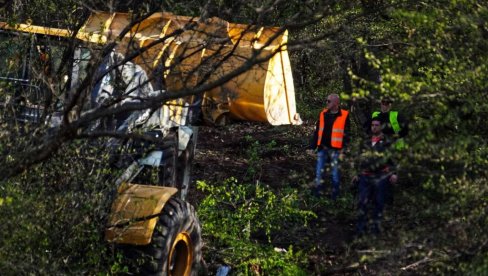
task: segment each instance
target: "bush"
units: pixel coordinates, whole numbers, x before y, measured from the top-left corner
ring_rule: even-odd
[[[305,273],[300,267],[307,261],[301,252],[293,252],[291,247],[284,253],[280,250],[274,251],[272,244],[272,237],[281,231],[286,231],[285,227],[293,227],[293,225],[306,225],[309,219],[316,217],[313,212],[300,209],[297,191],[287,190],[278,195],[259,183],[253,184],[241,184],[233,177],[220,184],[210,185],[202,181],[197,182],[198,189],[206,193],[206,197],[201,202],[198,209],[200,219],[203,223],[203,234],[209,243],[206,260],[216,259],[216,263],[223,263],[233,266],[239,273],[250,274],[283,275],[300,275]]]
[[[0,199],[0,216],[2,220],[0,227],[1,238],[0,243],[0,271],[7,271],[12,275],[39,274],[94,274],[111,270],[112,262],[104,237],[105,219],[110,206],[111,194],[115,189],[109,177],[110,173],[102,153],[95,153],[87,144],[75,144],[64,146],[58,155],[46,162],[32,168],[20,176],[9,180],[1,184]]]

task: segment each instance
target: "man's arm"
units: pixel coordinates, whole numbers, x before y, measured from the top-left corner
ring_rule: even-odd
[[[343,150],[347,150],[347,149],[349,145],[351,140],[350,135],[350,115],[348,115],[346,119],[344,132],[343,145]]]
[[[316,126],[313,134],[310,140],[309,149],[313,149],[313,150],[317,148],[318,132],[319,128],[319,124],[320,118],[316,121]]]

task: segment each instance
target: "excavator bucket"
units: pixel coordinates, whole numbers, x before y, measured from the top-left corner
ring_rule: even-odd
[[[241,24],[233,24],[218,18],[202,19],[175,15],[163,12],[153,14],[146,18],[138,20],[128,13],[93,12],[83,27],[75,34],[78,39],[93,43],[104,44],[115,40],[119,42],[116,51],[122,54],[140,52],[132,59],[148,73],[156,72],[156,80],[163,80],[165,86],[154,85],[156,89],[165,89],[169,92],[195,88],[199,85],[215,82],[220,84],[206,90],[202,99],[194,97],[186,101],[191,103],[202,102],[201,109],[206,120],[215,123],[220,123],[227,117],[243,120],[265,122],[275,125],[290,124],[300,124],[301,120],[296,108],[292,71],[286,46],[289,33],[284,29],[273,27],[259,27]],[[0,22],[0,28],[61,37],[72,37],[74,33],[70,30],[23,24],[13,26]],[[173,102],[174,109],[182,108],[182,98]],[[254,65],[249,68],[250,60]],[[170,112],[182,113],[174,110]]]
[[[273,125],[292,124],[300,124],[301,120],[296,110],[294,85],[290,62],[286,46],[288,37],[287,31],[279,28],[235,24],[216,18],[204,20],[167,13],[156,13],[136,24],[124,35],[117,48],[119,52],[136,47],[147,50],[135,58],[135,62],[140,65],[148,72],[157,72],[162,75],[168,92],[194,88],[199,84],[218,82],[230,74],[236,75],[214,88],[206,91],[203,98],[202,111],[206,120],[215,123],[221,123],[223,119],[229,117],[241,120],[267,122]],[[80,32],[92,42],[98,41],[103,43],[117,38],[133,19],[130,14],[120,13],[97,12],[92,14]],[[247,70],[249,60],[262,60]]]

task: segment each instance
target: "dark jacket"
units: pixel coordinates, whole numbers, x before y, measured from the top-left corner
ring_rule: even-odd
[[[332,114],[330,110],[324,113],[324,132],[322,138],[321,146],[329,148],[333,148],[331,145],[331,139],[332,127],[337,116],[341,116],[342,114],[341,110],[339,109],[338,113]],[[349,116],[347,116],[344,133],[344,137],[343,141],[342,148],[346,148],[349,143],[350,139],[350,121]],[[316,123],[316,127],[314,133],[310,142],[310,149],[317,149],[317,143],[319,127],[320,119],[319,117]]]
[[[370,136],[363,144],[361,149],[361,153],[359,159],[359,169],[361,174],[377,174],[390,173],[394,171],[395,167],[394,163],[390,157],[390,151],[388,150],[391,145],[391,140],[386,136],[382,136],[384,137],[373,145],[372,144]]]

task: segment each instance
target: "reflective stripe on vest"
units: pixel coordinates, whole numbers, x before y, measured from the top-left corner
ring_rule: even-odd
[[[397,135],[401,129],[400,125],[397,118],[398,118],[398,112],[396,111],[390,111],[389,114],[389,118],[390,124],[393,130]],[[378,117],[380,113],[379,111],[376,111],[372,113],[372,118],[374,118]]]
[[[341,115],[336,117],[332,127],[331,136],[331,146],[335,148],[342,148],[346,121],[348,115],[348,111],[341,109]],[[317,146],[321,145],[325,125],[325,121],[324,114],[328,111],[325,109],[320,113],[319,122],[319,129],[318,133]]]

